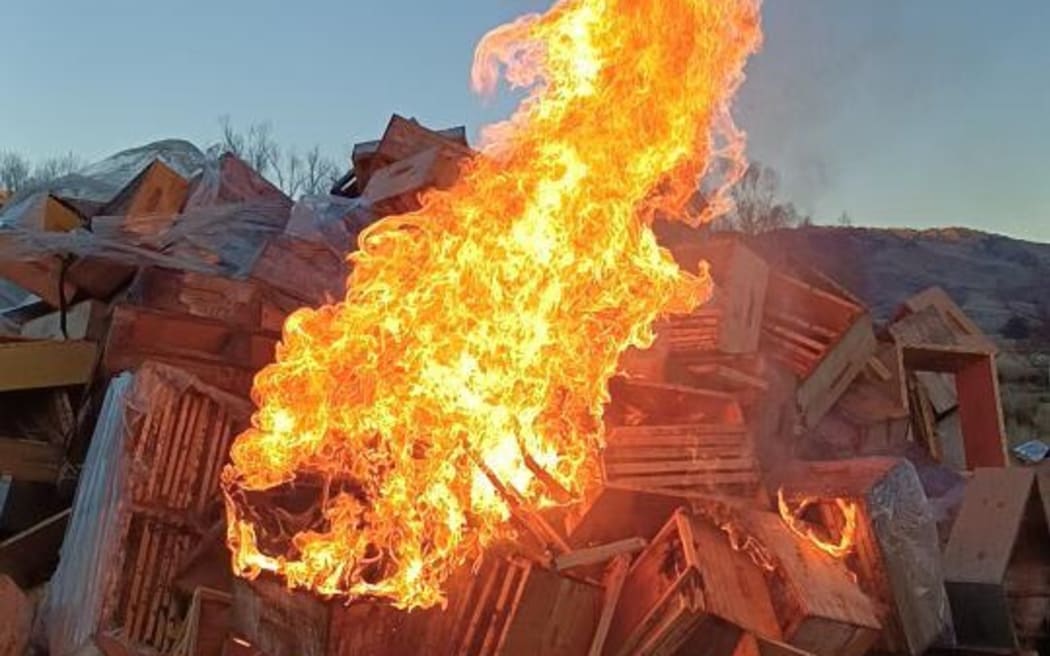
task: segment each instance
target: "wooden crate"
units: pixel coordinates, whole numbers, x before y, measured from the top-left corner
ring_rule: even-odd
[[[1039,477],[1032,469],[1010,468],[976,470],[966,489],[964,500],[944,553],[945,578],[959,643],[968,647],[1013,649],[1047,639],[1046,617],[1050,617],[1050,473]]]
[[[797,394],[797,401],[803,426],[811,428],[826,414],[875,353],[876,343],[872,321],[865,309],[854,301],[829,292],[782,273],[774,272],[770,275],[763,316],[762,332],[764,349],[791,369],[801,380]]]
[[[184,372],[149,362],[137,372],[127,424],[133,433],[128,447],[130,456],[129,497],[136,511],[187,524],[197,515],[202,515],[219,499],[219,477],[233,440],[240,431],[247,427],[250,408],[248,403],[209,387]]]
[[[771,513],[749,513],[744,520],[743,533],[754,538],[772,558],[776,565],[766,573],[777,618],[783,633],[783,641],[794,647],[819,656],[860,656],[867,653],[878,639],[880,626],[875,605],[854,581],[844,564],[792,533],[779,516]]]
[[[735,237],[717,237],[701,243],[673,247],[672,251],[676,259],[686,270],[695,271],[701,261],[708,261],[715,286],[714,297],[710,302],[687,315],[676,315],[669,320],[667,328],[673,354],[676,358],[687,359],[702,357],[711,352],[734,354],[754,353],[760,342],[763,306],[766,299],[769,268],[765,261]]]
[[[604,482],[621,487],[659,493],[697,495],[718,493],[739,496],[754,496],[761,479],[760,467],[754,455],[751,438],[747,427],[741,424],[681,424],[677,425],[620,427],[611,430],[601,457]]]
[[[673,654],[722,621],[775,638],[779,637],[780,631],[763,574],[745,553],[734,549],[721,529],[679,511],[638,557],[627,574],[606,643],[605,655],[623,655],[641,653],[657,655]],[[735,644],[731,641],[725,654],[731,654]]]
[[[274,580],[238,581],[235,585],[235,629],[251,643],[270,656],[400,656],[404,654],[461,654],[465,656],[516,656],[520,654],[549,654],[553,656],[573,656],[586,653],[594,635],[601,607],[601,588],[562,576],[523,561],[487,556],[476,573],[467,566],[448,583],[448,606],[405,612],[383,603],[355,602],[347,606],[336,600],[326,602],[306,593],[290,592]]]
[[[441,147],[434,146],[375,171],[372,175],[362,197],[371,204],[374,210],[381,215],[415,211],[421,207],[420,196],[425,190],[433,188],[443,189],[451,186],[459,176],[459,160],[442,157]]]
[[[780,485],[788,505],[793,508],[804,499],[815,500],[820,526],[836,534],[844,520],[835,500],[855,504],[858,516],[854,550],[843,561],[857,578],[859,585],[877,604],[882,632],[878,648],[895,653],[922,654],[950,625],[950,616],[944,584],[936,522],[916,470],[908,461],[891,458],[871,457],[840,461],[797,463],[776,473],[775,479]]]
[[[171,225],[185,202],[189,191],[189,182],[158,159],[154,161],[120,191],[115,198],[100,211],[100,215],[121,215],[125,217],[125,228],[131,232],[144,232],[148,234],[155,234]],[[136,226],[139,221],[149,225]]]
[[[395,162],[403,160],[431,147],[440,148],[444,160],[454,161],[469,157],[473,154],[467,143],[465,128],[461,127],[439,130],[432,130],[421,125],[414,119],[408,119],[395,114],[390,120],[382,138],[378,140],[355,144],[351,157],[353,168],[350,174],[339,181],[339,193],[352,196],[359,195],[370,184],[372,176],[376,171]]]

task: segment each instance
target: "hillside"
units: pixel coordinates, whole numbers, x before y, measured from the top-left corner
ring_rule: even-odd
[[[1036,243],[965,229],[908,230],[813,226],[769,233],[757,239],[765,247],[787,252],[819,268],[851,289],[869,304],[877,318],[886,319],[904,298],[930,285],[942,286],[987,333],[999,336],[1010,317],[1019,316],[1033,327],[1050,315],[1050,244]]]

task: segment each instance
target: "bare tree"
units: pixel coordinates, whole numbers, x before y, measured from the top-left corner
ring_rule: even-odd
[[[321,155],[320,147],[316,145],[302,156],[293,148],[282,149],[273,138],[269,122],[254,122],[244,132],[234,126],[229,116],[222,116],[219,120],[221,131],[221,149],[237,155],[261,174],[270,177],[285,193],[294,198],[302,194],[315,194],[326,193],[339,174],[339,169],[334,161]]]
[[[64,155],[47,158],[35,166],[32,178],[35,185],[44,185],[51,181],[75,172],[84,167],[84,162],[72,152],[69,152]]]
[[[334,182],[339,176],[339,169],[334,161],[322,156],[319,146],[315,146],[305,154],[302,191],[307,194],[318,194],[327,193]]]
[[[30,165],[27,159],[19,154],[11,152],[2,152],[0,156],[0,189],[12,192],[16,192],[22,189],[30,179]]]
[[[779,177],[775,170],[756,162],[751,164],[732,192],[735,208],[731,213],[719,221],[718,229],[735,230],[749,234],[755,234],[772,230],[809,224],[809,219],[799,213],[792,203],[782,203],[776,200],[780,182]]]
[[[229,116],[225,115],[219,119],[222,136],[222,149],[231,153],[242,159],[258,172],[263,175],[268,174],[279,162],[281,158],[280,148],[272,135],[272,128],[268,122],[255,122],[249,125],[246,131],[241,131],[234,126]]]
[[[243,134],[236,130],[233,126],[229,115],[224,115],[219,118],[219,122],[222,134],[222,141],[221,146],[222,150],[229,152],[241,158],[245,151],[245,138]]]
[[[302,192],[304,171],[303,166],[303,160],[293,148],[282,152],[278,150],[273,153],[273,158],[270,163],[270,168],[277,184],[289,197],[295,198]]]
[[[851,217],[848,212],[843,211],[840,215],[837,220],[837,224],[842,227],[849,227],[853,226],[853,221]]]

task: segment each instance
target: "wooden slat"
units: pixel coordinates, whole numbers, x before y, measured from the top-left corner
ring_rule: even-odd
[[[554,564],[556,570],[563,571],[572,568],[603,563],[622,555],[634,553],[645,548],[647,542],[644,538],[634,537],[598,546],[582,549],[578,549],[555,557]]]
[[[624,553],[615,558],[608,568],[604,580],[604,592],[602,604],[602,609],[591,645],[587,656],[602,656],[608,634],[630,565],[630,557]]]
[[[618,462],[606,463],[606,470],[611,480],[618,480],[622,477],[641,474],[665,474],[675,472],[687,473],[704,472],[738,471],[742,470],[751,471],[755,468],[755,460],[750,457],[739,457],[705,460],[671,461]]]
[[[619,486],[656,492],[665,491],[682,491],[681,488],[708,488],[719,485],[754,484],[760,480],[760,473],[756,470],[738,472],[711,472],[667,475],[633,476],[617,476],[611,481]]]
[[[45,388],[86,384],[90,379],[95,365],[97,349],[96,343],[84,341],[17,341],[0,342],[0,392],[13,390]]]
[[[17,481],[56,482],[64,460],[64,454],[61,448],[50,443],[0,437],[0,474],[9,474]]]
[[[744,454],[750,454],[750,448],[741,444],[720,446],[702,446],[698,447],[664,446],[651,447],[637,446],[615,446],[607,448],[602,454],[603,462],[611,464],[617,462],[666,461],[683,461],[721,459],[738,457]]]

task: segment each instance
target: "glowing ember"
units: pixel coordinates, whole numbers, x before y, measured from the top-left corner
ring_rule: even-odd
[[[234,568],[243,577],[273,571],[292,585],[327,595],[378,596],[402,608],[435,605],[450,574],[511,530],[508,507],[489,474],[531,510],[580,494],[594,479],[606,386],[625,348],[651,344],[651,323],[662,313],[687,310],[708,298],[706,270],[687,275],[656,242],[650,227],[655,215],[684,216],[700,179],[719,167],[722,182],[690,220],[707,221],[726,209],[725,187],[741,172],[742,137],[730,119],[727,105],[761,36],[757,0],[561,0],[547,14],[527,16],[488,34],[478,47],[472,76],[477,90],[492,91],[501,71],[511,86],[529,91],[511,120],[487,129],[483,154],[469,163],[454,188],[426,195],[418,213],[384,219],[361,236],[345,302],[289,316],[276,360],[255,379],[253,427],[238,438],[223,476]],[[311,495],[300,514],[274,507],[266,494]]]
[[[839,534],[838,542],[831,542],[816,534],[813,529],[801,517],[809,507],[818,502],[816,498],[804,498],[794,510],[789,507],[781,488],[778,492],[778,510],[786,525],[798,536],[810,542],[821,550],[837,558],[845,557],[854,547],[856,538],[858,509],[857,504],[838,498],[834,499],[834,503],[842,514],[843,524]]]

